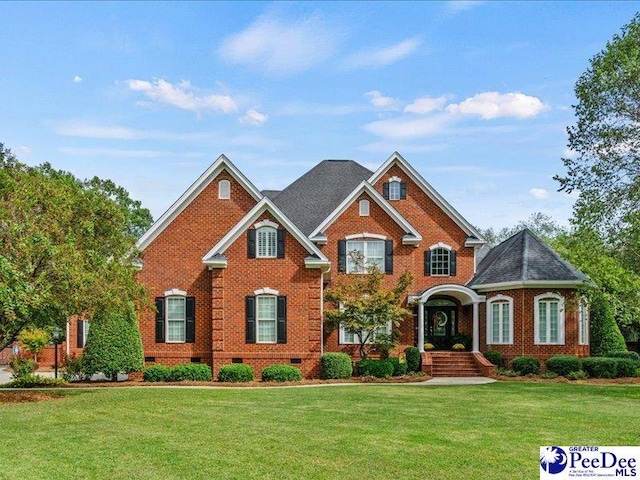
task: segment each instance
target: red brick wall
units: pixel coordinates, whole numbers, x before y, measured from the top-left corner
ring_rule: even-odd
[[[204,362],[211,363],[211,272],[202,264],[202,257],[257,203],[243,187],[224,170],[219,174],[151,244],[143,251],[143,267],[137,277],[146,286],[152,299],[158,296],[163,296],[165,291],[175,288],[186,291],[188,296],[196,297],[195,315],[196,315],[195,343],[155,343],[155,310],[140,311],[139,318],[145,357],[155,357],[156,362],[169,365],[187,362],[193,357],[199,357]],[[231,187],[231,198],[227,200],[218,200],[218,181],[224,179],[229,180]]]
[[[523,289],[496,291],[483,293],[488,300],[492,297],[500,294],[514,298],[514,345],[492,345],[491,349],[500,351],[506,364],[515,357],[524,355],[537,357],[543,365],[545,360],[552,356],[560,354],[575,355],[582,357],[589,355],[589,345],[579,345],[578,332],[579,313],[575,289],[561,289],[544,288],[540,289]],[[564,297],[565,323],[565,345],[535,345],[535,321],[534,323],[535,306],[534,297],[548,292],[559,294]],[[480,350],[484,352],[488,349],[486,342],[486,311],[485,304],[481,304],[480,341]]]

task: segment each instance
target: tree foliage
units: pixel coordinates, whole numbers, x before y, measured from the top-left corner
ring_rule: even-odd
[[[549,243],[554,239],[566,231],[566,229],[554,220],[550,215],[540,212],[536,212],[531,214],[529,218],[525,220],[520,220],[517,224],[512,227],[504,227],[500,230],[496,230],[491,227],[486,229],[478,228],[479,231],[485,239],[489,246],[494,246],[500,243],[526,228],[530,230],[545,242]]]
[[[24,345],[28,352],[34,355],[34,359],[37,363],[37,356],[42,350],[51,340],[51,335],[46,329],[29,327],[22,330],[19,334],[19,340]]]
[[[408,272],[402,274],[393,288],[389,289],[384,287],[384,275],[374,266],[370,266],[365,274],[351,276],[338,282],[325,292],[325,300],[331,303],[334,308],[325,310],[328,329],[336,329],[341,325],[344,330],[353,334],[358,341],[361,358],[367,359],[369,348],[383,352],[391,348],[397,337],[397,328],[402,320],[412,313],[401,306],[401,302],[413,280],[412,274]],[[391,335],[382,333],[391,323],[392,329]]]
[[[614,246],[621,261],[636,273],[640,273],[640,14],[636,14],[630,23],[623,27],[620,35],[615,35],[602,51],[591,59],[589,69],[581,75],[575,86],[575,92],[578,102],[575,106],[576,124],[568,128],[569,141],[568,145],[576,157],[562,159],[567,170],[566,176],[556,176],[563,190],[580,192],[574,210],[574,222],[580,227],[603,232],[607,242]]]
[[[48,163],[33,168],[20,163],[10,151],[0,143],[0,350],[14,342],[20,331],[29,325],[37,327],[63,326],[70,316],[81,314],[88,318],[100,308],[126,305],[131,300],[141,303],[146,299],[143,288],[137,281],[130,261],[136,253],[134,247],[137,234],[142,227],[150,225],[150,214],[137,203],[129,199],[127,193],[110,182],[97,179],[83,182],[67,172],[55,170]]]
[[[99,310],[95,315],[88,334],[83,357],[86,374],[92,375],[99,372],[103,373],[109,379],[116,380],[119,373],[125,374],[142,370],[144,363],[143,350],[134,305],[131,303],[124,308]]]
[[[601,294],[597,294],[592,297],[591,302],[591,319],[590,334],[591,356],[605,356],[617,352],[623,352],[627,350],[624,339],[616,322],[614,317],[614,313],[610,303],[605,296]]]

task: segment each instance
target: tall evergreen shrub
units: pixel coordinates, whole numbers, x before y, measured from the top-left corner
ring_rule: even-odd
[[[591,306],[590,338],[591,350],[591,356],[605,357],[615,352],[627,351],[625,341],[615,320],[612,308],[610,304],[602,294],[598,294],[592,299]]]

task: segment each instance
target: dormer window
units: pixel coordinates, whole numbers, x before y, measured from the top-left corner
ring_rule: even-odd
[[[218,197],[220,199],[230,199],[230,184],[229,180],[220,180],[218,183],[218,190],[219,188]]]
[[[394,201],[399,200],[406,199],[406,184],[399,177],[395,176],[389,179],[389,181],[383,184],[383,197],[388,200]]]
[[[370,212],[370,204],[368,200],[362,199],[364,200],[360,200],[359,205],[359,215],[362,216],[369,216]]]

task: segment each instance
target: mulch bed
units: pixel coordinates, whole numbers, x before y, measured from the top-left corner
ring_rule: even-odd
[[[21,403],[45,401],[61,398],[63,395],[58,393],[35,391],[21,391],[1,392],[0,390],[0,404],[15,403]]]

